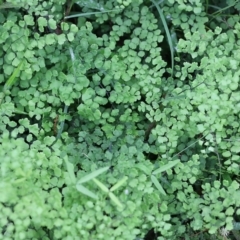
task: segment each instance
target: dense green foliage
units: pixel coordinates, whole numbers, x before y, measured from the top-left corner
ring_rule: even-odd
[[[6,2],[0,1],[0,135],[0,239],[68,239],[95,240],[99,239],[116,240],[155,239],[220,239],[230,231],[233,239],[238,239],[240,195],[239,180],[240,148],[239,143],[240,131],[239,120],[240,32],[239,1],[169,0],[164,1],[126,0],[87,1],[55,0],[48,1],[32,0],[10,0]]]

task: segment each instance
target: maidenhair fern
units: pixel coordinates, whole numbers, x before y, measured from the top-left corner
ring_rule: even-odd
[[[89,1],[23,1],[15,0],[0,4],[0,45],[0,115],[0,157],[1,161],[0,176],[0,215],[0,239],[122,239],[150,239],[151,233],[155,239],[215,239],[232,235],[239,240],[239,86],[239,44],[240,30],[238,1],[162,1],[125,0]]]

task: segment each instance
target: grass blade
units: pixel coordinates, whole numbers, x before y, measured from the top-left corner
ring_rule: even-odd
[[[82,13],[80,13],[72,15],[66,16],[65,19],[73,18],[78,17],[83,17],[93,15],[98,14],[102,13],[101,14],[110,12],[119,11],[120,9],[118,10],[107,10],[96,12]]]
[[[181,161],[177,160],[173,160],[175,161],[171,161],[167,164],[161,167],[154,171],[153,172],[152,174],[157,174],[165,171],[173,167],[178,163]]]
[[[118,207],[123,208],[123,206],[116,196],[111,192],[109,192],[109,196],[110,198]]]
[[[12,8],[20,8],[20,6],[13,5],[12,3],[2,3],[0,6],[0,11],[1,9]]]
[[[79,185],[81,183],[87,182],[94,178],[96,178],[96,177],[109,169],[109,167],[103,167],[105,168],[101,168],[97,170],[96,170],[93,172],[85,176],[78,181]]]
[[[23,64],[24,60],[22,60],[19,64],[17,68],[15,69],[10,77],[6,82],[4,86],[4,91],[9,90],[16,81],[17,80],[16,77],[19,73]]]
[[[162,11],[158,5],[154,0],[152,0],[152,2],[155,6],[156,7],[162,22],[164,27],[164,29],[166,33],[167,38],[170,50],[171,56],[172,73],[173,76],[174,64],[174,49],[171,36],[168,26]]]
[[[94,199],[98,199],[97,195],[96,195],[92,192],[86,188],[82,185],[81,184],[77,184],[76,187],[77,190],[83,194],[90,197]]]
[[[166,193],[157,179],[154,175],[151,175],[151,179],[153,183],[159,191],[161,193],[166,196]]]
[[[97,179],[95,178],[93,178],[93,180],[98,186],[101,190],[107,193],[109,192],[109,189],[101,182]]]
[[[70,177],[72,183],[75,184],[76,182],[76,176],[75,178],[74,168],[73,164],[68,161],[67,157],[65,157],[65,160],[64,158],[66,164],[68,173]]]
[[[110,190],[111,192],[115,190],[121,186],[127,181],[128,177],[126,176],[118,182],[113,186],[110,188]]]

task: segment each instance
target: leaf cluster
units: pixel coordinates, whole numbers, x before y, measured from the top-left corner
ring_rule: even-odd
[[[0,116],[0,157],[1,161],[0,174],[0,239],[132,239],[142,239],[154,230],[155,237],[159,239],[184,239],[219,238],[231,230],[237,237],[239,229],[239,99],[240,54],[239,49],[240,27],[237,1],[222,1],[219,5],[214,1],[145,1],[141,0],[97,1],[23,1],[14,0],[0,4]]]

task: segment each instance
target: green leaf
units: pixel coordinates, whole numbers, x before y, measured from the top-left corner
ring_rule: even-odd
[[[161,167],[154,171],[153,172],[152,174],[157,174],[165,171],[173,167],[179,162],[181,161],[179,160],[175,160],[173,161],[172,161],[165,165]]]
[[[46,27],[48,23],[47,24],[47,19],[43,17],[40,17],[36,20],[38,21],[38,25],[43,26],[41,27]]]
[[[77,190],[83,194],[90,197],[94,199],[98,199],[97,195],[96,195],[92,192],[86,188],[82,185],[81,184],[77,184],[76,187]]]
[[[153,183],[159,191],[161,193],[164,195],[166,195],[166,193],[157,179],[154,175],[151,175],[151,179]]]
[[[95,178],[93,178],[93,181],[98,185],[101,190],[107,193],[109,192],[109,189],[101,182],[97,179]]]
[[[73,33],[69,33],[68,32],[67,37],[70,42],[74,40],[74,34]]]
[[[200,14],[202,10],[201,7],[196,7],[193,9],[195,14]]]
[[[150,175],[150,171],[151,172],[149,168],[145,165],[141,163],[140,163],[136,165],[136,167],[143,171],[146,175]]]
[[[127,181],[128,177],[126,176],[118,182],[113,186],[110,188],[110,190],[111,192],[115,190],[121,186]]]
[[[56,42],[55,38],[55,34],[50,34],[52,33],[45,35],[45,41],[47,45],[51,45],[55,43]]]
[[[50,28],[53,30],[55,30],[57,28],[57,24],[55,20],[53,19],[49,19],[48,23]]]
[[[92,88],[87,88],[83,93],[82,95],[82,99],[84,102],[88,100],[88,99],[92,99],[93,97],[94,95],[95,97],[95,92]]]
[[[35,22],[35,21],[33,17],[34,16],[29,15],[25,15],[24,17],[24,21],[25,21],[27,25],[32,26],[34,26]]]
[[[101,168],[97,170],[96,170],[93,172],[85,176],[78,181],[78,184],[90,181],[91,179],[95,178],[99,175],[108,170],[110,167],[103,167],[105,168]]]
[[[66,41],[67,40],[65,35],[63,34],[59,34],[61,35],[57,35],[57,40],[60,45],[63,45]]]
[[[231,152],[230,151],[226,151],[221,154],[225,157],[230,157],[231,156]]]

